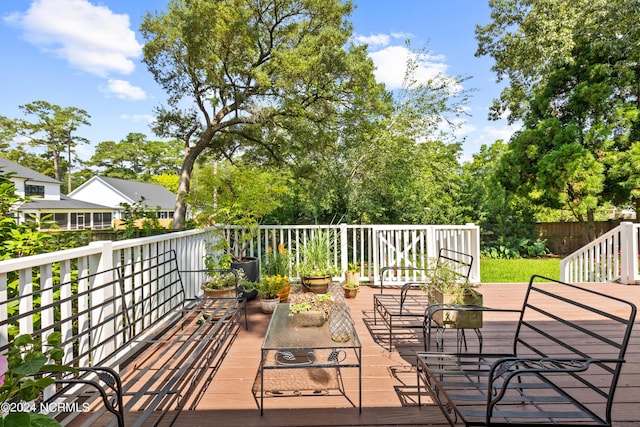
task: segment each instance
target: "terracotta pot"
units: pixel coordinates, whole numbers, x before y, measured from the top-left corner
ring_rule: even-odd
[[[260,302],[261,310],[266,314],[272,314],[276,307],[280,302],[280,298],[267,299],[261,298]]]
[[[359,290],[359,287],[352,288],[345,286],[343,286],[344,294],[345,298],[349,298],[350,299],[355,298]]]
[[[330,282],[331,284],[332,278],[329,274],[325,276],[311,277],[302,277],[301,279],[303,287],[309,291],[318,294],[322,294],[327,293]]]
[[[280,302],[283,303],[289,302],[288,301],[288,300],[290,292],[290,285],[291,284],[287,283],[284,288],[280,291],[278,293],[278,297],[280,298]]]

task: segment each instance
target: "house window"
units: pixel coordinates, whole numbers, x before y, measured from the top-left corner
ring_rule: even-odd
[[[93,229],[104,229],[111,228],[112,224],[112,213],[93,213]]]
[[[173,211],[160,211],[158,212],[157,213],[157,218],[160,219],[172,219],[173,217]]]
[[[67,228],[68,214],[66,213],[55,213],[53,219],[53,220],[61,229],[65,229]]]
[[[28,197],[41,197],[43,198],[45,193],[44,186],[38,185],[25,184],[25,196]]]
[[[45,229],[67,229],[67,213],[57,213],[41,212],[40,223],[40,228],[44,230]]]

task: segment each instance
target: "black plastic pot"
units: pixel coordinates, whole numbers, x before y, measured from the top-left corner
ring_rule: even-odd
[[[246,257],[239,261],[231,261],[231,269],[239,269],[243,270],[248,281],[257,282],[259,278],[259,267],[257,258],[250,257]]]

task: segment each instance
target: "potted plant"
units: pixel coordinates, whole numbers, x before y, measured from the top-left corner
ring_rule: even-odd
[[[422,289],[429,293],[430,299],[434,304],[479,305],[483,304],[482,295],[477,289],[477,285],[472,283],[465,277],[461,277],[456,272],[454,268],[446,265],[439,265],[429,274],[430,282]],[[449,328],[462,328],[477,329],[482,327],[482,311],[439,310],[434,313],[433,320],[442,327]]]
[[[346,271],[345,272],[345,282],[348,283],[359,284],[360,280],[360,271],[361,269],[359,264],[355,263],[348,263],[348,267]]]
[[[280,302],[287,302],[290,291],[289,274],[291,262],[290,256],[287,250],[282,243],[277,245],[277,249],[274,251],[272,247],[268,247],[267,250],[266,260],[264,270],[265,276],[281,276],[285,278],[285,284],[281,291],[278,294],[280,298]]]
[[[298,272],[301,278],[302,285],[309,291],[316,293],[326,293],[334,275],[336,273],[336,269],[333,264],[334,253],[333,253],[330,233],[317,228],[313,233],[310,239],[303,245],[301,261],[298,267]]]
[[[279,294],[288,282],[288,278],[279,275],[267,276],[257,285],[258,292],[261,297],[260,303],[262,311],[267,314],[273,312],[278,303],[280,303],[280,299]]]
[[[236,288],[238,277],[237,273],[232,270],[214,270],[207,272],[207,281],[201,284],[201,288],[204,292],[205,298],[233,298],[237,296],[237,290]]]
[[[258,261],[249,250],[256,241],[261,221],[268,214],[282,205],[282,196],[288,189],[287,183],[288,175],[279,170],[265,169],[239,160],[232,163],[215,161],[211,165],[203,166],[186,201],[198,212],[194,219],[198,225],[204,227],[215,226],[214,233],[216,240],[211,247],[217,257],[220,265],[243,270],[248,280],[252,282],[258,282],[260,273]]]
[[[359,290],[360,276],[360,265],[356,263],[349,263],[346,271],[345,272],[345,281],[343,285],[344,292],[346,298],[355,298]]]
[[[289,316],[294,317],[294,324],[301,327],[322,326],[328,318],[331,307],[334,303],[333,298],[331,293],[317,294],[310,291],[305,293],[291,295],[291,302],[289,308]]]
[[[345,298],[351,299],[356,297],[359,291],[359,285],[356,283],[349,282],[345,282],[342,286],[344,293]]]
[[[248,256],[248,250],[251,243],[256,236],[259,228],[259,224],[246,222],[244,226],[224,227],[220,226],[213,232],[216,236],[216,243],[209,246],[212,253],[219,254],[217,262],[221,265],[237,270],[242,270],[249,281],[256,282],[259,280],[259,272],[258,259],[255,257]]]

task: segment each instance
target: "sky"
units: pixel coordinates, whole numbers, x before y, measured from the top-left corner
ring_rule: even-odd
[[[18,106],[41,100],[64,107],[78,107],[88,112],[91,126],[82,126],[75,135],[89,139],[91,145],[78,145],[76,154],[85,160],[92,156],[94,145],[102,141],[121,141],[130,131],[146,134],[150,140],[157,139],[150,129],[154,108],[165,103],[166,96],[142,61],[143,38],[139,32],[139,26],[146,13],[166,10],[167,0],[1,0],[0,9],[0,115],[10,118],[26,118]],[[357,7],[349,19],[353,23],[355,43],[368,43],[370,56],[376,66],[376,78],[390,89],[396,89],[402,80],[406,58],[410,53],[405,44],[408,39],[413,48],[425,48],[429,54],[420,61],[418,76],[430,77],[440,73],[452,76],[468,76],[463,87],[473,91],[467,110],[468,115],[457,134],[461,141],[464,137],[462,160],[470,160],[483,144],[489,145],[498,139],[507,140],[516,128],[507,125],[506,120],[488,121],[488,108],[502,90],[491,70],[493,58],[474,56],[477,46],[474,34],[475,26],[490,23],[488,0],[354,0]]]

